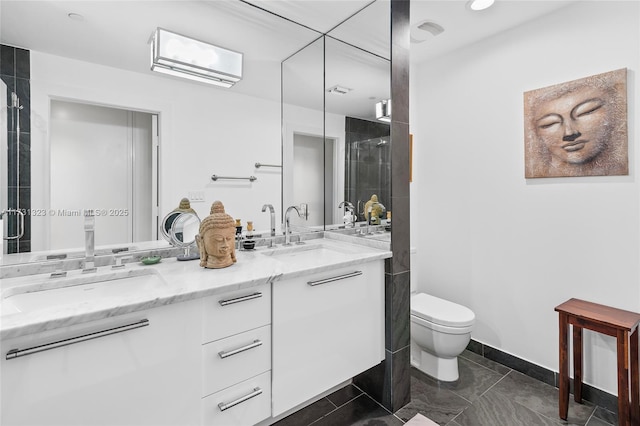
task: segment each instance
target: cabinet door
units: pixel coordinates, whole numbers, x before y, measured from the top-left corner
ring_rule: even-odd
[[[384,357],[384,275],[383,260],[351,267],[338,269],[330,272],[273,283],[272,397],[274,417],[353,377],[363,371],[379,363]]]
[[[1,411],[0,424],[5,425],[168,425],[197,425],[200,421],[201,306],[200,301],[191,301],[51,331],[3,341],[0,361],[1,385]],[[26,349],[113,329],[121,331],[67,345],[8,359],[6,354],[13,349]],[[129,324],[146,326],[118,329]]]

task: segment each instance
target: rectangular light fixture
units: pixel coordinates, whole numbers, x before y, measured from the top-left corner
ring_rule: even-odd
[[[391,100],[382,100],[376,104],[376,118],[381,121],[387,122],[391,122]]]
[[[174,33],[158,27],[152,36],[151,45],[151,70],[158,72],[228,88],[242,79],[243,54]]]
[[[352,89],[338,85],[336,85],[326,90],[329,93],[340,95],[345,95],[349,93]]]

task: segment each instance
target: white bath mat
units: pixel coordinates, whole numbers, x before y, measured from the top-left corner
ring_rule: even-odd
[[[404,426],[439,426],[439,425],[426,417],[420,414],[417,414],[407,422]]]

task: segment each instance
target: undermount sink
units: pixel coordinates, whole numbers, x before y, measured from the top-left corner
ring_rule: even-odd
[[[283,261],[290,260],[294,260],[298,262],[306,260],[318,261],[319,260],[325,260],[342,259],[347,254],[352,254],[357,252],[357,247],[349,246],[341,246],[330,244],[308,244],[293,244],[290,246],[284,246],[262,252],[262,254]]]
[[[143,291],[150,290],[166,284],[163,279],[154,269],[140,269],[113,271],[74,275],[63,278],[48,278],[42,281],[9,288],[2,293],[1,308],[3,315],[21,312],[29,312],[50,307],[101,301],[121,295],[126,291]]]

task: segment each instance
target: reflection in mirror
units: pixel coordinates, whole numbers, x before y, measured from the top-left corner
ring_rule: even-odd
[[[84,208],[96,211],[96,246],[152,240],[153,224],[157,223],[152,212],[152,183],[158,178],[152,158],[152,114],[58,100],[52,100],[50,104],[50,122],[49,145],[51,166],[50,177],[50,208],[45,216],[50,230],[50,247],[56,249],[83,247],[82,212]]]
[[[83,25],[69,26],[65,23],[67,2],[53,0],[41,2],[3,2],[2,44],[9,46],[22,46],[31,56],[30,68],[32,82],[23,84],[31,93],[19,96],[24,104],[22,129],[28,132],[28,110],[32,121],[30,149],[13,156],[12,167],[0,167],[4,170],[15,170],[18,160],[31,154],[30,167],[19,167],[24,176],[10,178],[24,184],[26,196],[20,198],[8,189],[6,179],[1,179],[2,209],[13,207],[30,208],[47,215],[28,217],[26,237],[9,252],[46,251],[82,246],[82,224],[71,214],[80,208],[107,209],[126,215],[96,217],[96,246],[123,245],[160,239],[156,247],[166,247],[159,224],[162,215],[170,210],[173,197],[182,190],[202,193],[206,201],[216,197],[233,200],[234,210],[249,216],[256,214],[264,203],[281,204],[281,175],[279,170],[259,169],[259,196],[241,196],[235,185],[224,182],[211,187],[208,177],[213,173],[236,175],[224,168],[243,170],[240,176],[252,174],[252,166],[258,162],[280,164],[280,93],[281,61],[317,38],[319,33],[290,19],[284,19],[246,1],[167,1],[123,2],[116,7],[111,2],[75,2],[74,7],[87,18]],[[121,148],[126,144],[108,145],[104,129],[91,130],[82,153],[93,147],[94,159],[112,171],[99,169],[74,171],[75,182],[70,184],[70,170],[65,167],[78,157],[50,151],[49,137],[63,124],[61,106],[78,108],[90,116],[79,125],[93,124],[94,107],[104,107],[111,115],[138,123],[137,113],[160,117],[150,134],[159,139],[152,154],[143,154],[161,175],[149,172],[144,179],[155,181],[139,190],[121,186],[122,180],[130,183],[139,167],[124,171],[122,166],[132,159],[105,153],[106,147]],[[163,22],[174,30],[244,53],[245,78],[229,91],[151,74],[148,68],[148,28],[155,28]],[[208,167],[191,167],[185,173],[182,168],[196,155],[210,155],[216,145],[206,138],[213,136],[227,140],[242,141],[248,155],[212,159]],[[81,185],[94,187],[88,194],[96,196],[79,204]],[[267,229],[267,215],[255,217],[257,229]],[[3,257],[2,262],[22,263],[26,256]],[[59,238],[72,236],[77,240],[64,245],[55,245]],[[110,133],[131,134],[130,129],[119,125]],[[145,235],[131,239],[130,229],[145,231]],[[49,216],[49,209],[64,211],[65,215]],[[142,207],[146,209],[139,224],[135,218]],[[116,217],[118,224],[113,233],[107,231]],[[10,153],[18,153],[5,147],[0,162]],[[63,184],[50,190],[55,178]],[[332,11],[330,19],[339,19],[341,15]],[[207,207],[195,205],[202,215]],[[7,84],[6,95],[16,89]],[[9,142],[16,144],[15,131]],[[13,30],[18,21],[22,30]],[[145,205],[130,207],[129,202]],[[96,189],[103,181],[108,185]],[[8,223],[4,215],[0,224]],[[64,26],[68,31],[55,30]],[[147,201],[147,196],[158,198]]]
[[[245,67],[260,70],[258,78],[248,76],[230,92],[214,92],[226,101],[214,108],[220,134],[236,135],[239,123],[249,122],[260,131],[241,132],[252,145],[256,158],[243,158],[229,167],[252,165],[257,161],[276,164],[277,160],[257,154],[264,146],[254,134],[265,135],[276,142],[282,128],[283,175],[263,170],[262,186],[270,175],[275,175],[263,193],[266,198],[251,201],[249,196],[236,200],[244,214],[256,213],[264,202],[280,205],[280,218],[289,205],[308,205],[308,220],[300,219],[297,224],[323,229],[327,224],[342,223],[344,212],[337,205],[345,199],[345,169],[346,117],[373,122],[375,101],[389,98],[389,1],[362,2],[366,7],[323,37],[313,26],[304,26],[251,5],[251,1],[162,2],[124,2],[116,8],[106,2],[80,2],[87,14],[95,17],[93,24],[117,30],[108,35],[133,38],[133,33],[147,26],[154,27],[168,11],[173,11],[177,21],[204,34],[212,33],[221,38],[220,44],[245,52]],[[50,160],[60,156],[49,150],[49,133],[40,129],[53,129],[63,125],[60,107],[97,106],[115,109],[111,114],[132,117],[138,113],[147,114],[143,120],[152,122],[151,136],[160,135],[162,150],[151,152],[151,165],[158,168],[145,175],[152,183],[151,189],[138,190],[136,195],[127,194],[126,203],[143,203],[146,210],[140,223],[134,222],[130,227],[152,234],[130,241],[153,240],[170,231],[158,226],[157,211],[169,211],[176,191],[203,189],[195,186],[196,172],[182,173],[173,165],[187,162],[190,155],[203,147],[198,136],[210,133],[210,123],[204,117],[211,117],[209,92],[184,83],[147,76],[147,46],[134,43],[126,43],[142,50],[98,50],[103,34],[92,25],[71,29],[74,39],[94,40],[96,55],[104,59],[107,69],[79,57],[74,73],[68,73],[70,59],[55,53],[72,49],[59,34],[49,32],[57,25],[37,25],[42,21],[49,22],[62,1],[44,2],[8,2],[4,10],[8,22],[18,23],[25,28],[39,28],[37,34],[50,38],[51,51],[38,51],[28,37],[19,38],[18,33],[36,37],[33,31],[8,31],[17,35],[12,44],[32,49],[31,75],[34,79],[30,87],[31,116],[39,118],[31,135],[31,173],[29,189],[31,208],[75,210],[79,207],[49,191],[50,171],[66,172]],[[134,189],[121,189],[106,171],[97,175],[108,183],[108,187],[93,192],[100,200],[85,202],[81,207],[99,208],[108,200],[106,208],[128,213],[131,217],[142,209],[107,197],[112,192],[120,197]],[[52,231],[68,236],[72,235],[47,217],[31,217],[28,229],[33,251],[53,250]],[[317,175],[293,180],[294,167],[305,170],[308,163],[293,161],[308,155],[313,143],[321,145],[320,155],[313,155]],[[98,217],[96,224],[96,245],[115,244],[132,247],[123,236],[116,241],[102,238],[103,222],[112,217]],[[351,64],[330,65],[332,55],[344,56],[360,68],[353,83],[349,79]],[[386,72],[385,81],[369,85],[373,63],[381,61]],[[270,102],[256,103],[268,107],[252,109],[237,95],[260,97]],[[335,85],[343,85],[352,90],[343,96],[325,91]],[[107,25],[125,15],[137,25]],[[236,196],[235,187],[216,185],[224,195]],[[266,229],[267,218],[265,214],[255,219],[258,230]],[[350,99],[358,99],[367,112],[351,108]],[[111,68],[113,57],[127,65],[127,69]],[[78,219],[61,216],[53,219],[69,224]],[[145,84],[127,85],[133,75]],[[271,125],[282,111],[282,126]],[[81,226],[70,225],[76,233],[81,239]],[[376,93],[363,89],[363,83],[376,88]],[[92,173],[92,179],[82,179],[88,184],[98,184]],[[294,155],[294,133],[299,141]],[[206,198],[212,197],[210,189],[204,188]],[[3,34],[16,24],[3,26]],[[171,9],[172,3],[180,3],[179,9]],[[164,96],[163,88],[176,96]],[[141,194],[155,197],[149,202]],[[264,153],[274,152],[270,144]],[[16,257],[14,263],[21,263],[23,258]],[[279,77],[283,84],[276,90]],[[115,240],[116,232],[107,235]],[[128,181],[134,178],[126,171]],[[332,8],[332,16],[340,15]],[[384,191],[376,191],[382,199]]]
[[[363,13],[385,15],[379,11],[389,2],[382,2],[373,9],[367,8],[331,32],[349,39],[349,43],[329,36],[323,36],[283,62],[282,66],[283,122],[283,207],[308,205],[309,213],[306,221],[298,218],[292,219],[294,226],[302,226],[314,229],[329,229],[337,225],[343,225],[345,213],[340,203],[347,202],[356,206],[357,221],[364,221],[364,205],[374,193],[390,209],[390,129],[388,124],[375,120],[375,103],[390,98],[390,63],[387,58],[388,48],[370,44],[370,40],[359,39],[355,23]],[[373,53],[357,46],[359,42],[379,53]]]
[[[337,187],[335,193],[340,195],[338,199],[326,199],[333,209],[331,215],[327,215],[325,225],[339,224],[343,217],[337,209],[340,201],[347,201],[356,207],[357,222],[366,220],[364,205],[375,193],[382,204],[390,205],[390,172],[391,168],[390,145],[390,125],[375,119],[375,106],[377,102],[390,98],[390,62],[382,57],[327,36],[325,59],[325,76],[327,86],[340,82],[353,90],[343,96],[335,96],[328,92],[324,93],[327,112],[344,114],[344,148],[338,161],[343,162],[344,175],[341,180],[341,185]]]
[[[307,205],[307,220],[301,219],[293,214],[291,221],[293,226],[322,227],[324,223],[325,173],[324,139],[325,135],[323,109],[324,37],[321,37],[290,57],[282,63],[282,120],[283,138],[282,202],[281,211],[286,211],[289,206]],[[340,132],[336,131],[333,136],[340,139]],[[339,127],[339,118],[335,124]],[[331,192],[334,188],[327,188]]]

